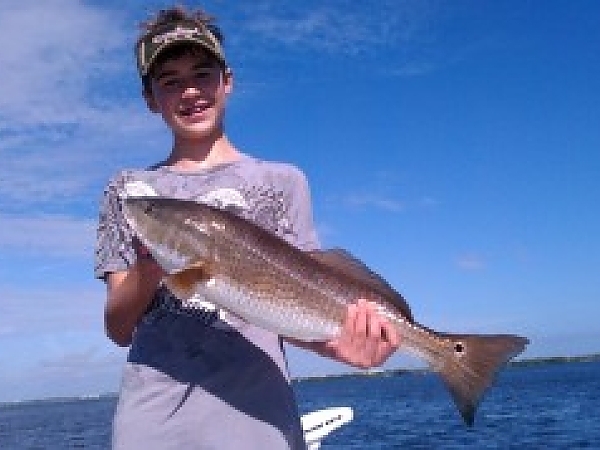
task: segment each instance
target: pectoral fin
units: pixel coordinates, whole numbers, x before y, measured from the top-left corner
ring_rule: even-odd
[[[198,283],[208,280],[210,277],[207,264],[201,260],[190,265],[178,272],[168,275],[164,280],[164,282],[167,287],[174,295],[183,300],[190,299],[194,294]]]

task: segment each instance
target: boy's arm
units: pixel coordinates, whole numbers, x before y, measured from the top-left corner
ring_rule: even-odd
[[[95,276],[105,282],[107,291],[104,315],[106,335],[118,345],[125,346],[130,344],[136,327],[151,301],[163,275],[162,271],[136,239],[127,225],[123,216],[120,197],[129,178],[125,171],[110,180],[104,191],[100,206],[95,255]]]
[[[121,346],[127,346],[131,343],[134,331],[139,321],[151,302],[158,286],[165,273],[152,258],[138,250],[138,257],[135,263],[127,270],[109,273],[106,275],[107,296],[104,319],[106,332],[109,338]]]
[[[373,303],[361,299],[357,303],[348,306],[347,316],[343,327],[340,336],[335,339],[324,342],[306,342],[289,339],[285,339],[296,346],[313,351],[320,355],[363,369],[370,368],[382,365],[394,352],[400,345],[400,337],[398,332],[392,324],[378,314]]]

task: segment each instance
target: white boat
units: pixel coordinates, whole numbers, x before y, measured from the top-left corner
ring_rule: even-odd
[[[311,412],[301,416],[301,421],[308,450],[317,450],[320,448],[322,439],[335,430],[353,420],[353,410],[349,407],[332,407]]]

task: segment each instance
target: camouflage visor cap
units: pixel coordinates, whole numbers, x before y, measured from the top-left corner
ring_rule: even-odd
[[[160,28],[157,32],[149,33],[140,40],[136,48],[137,56],[137,64],[139,73],[142,78],[148,75],[152,65],[160,54],[166,49],[177,44],[188,43],[200,45],[217,59],[222,66],[226,66],[225,56],[222,46],[216,37],[205,25],[190,21],[184,21]]]

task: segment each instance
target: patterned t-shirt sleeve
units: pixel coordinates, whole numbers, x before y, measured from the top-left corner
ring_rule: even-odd
[[[106,188],[100,204],[100,209],[96,243],[94,272],[96,277],[104,279],[108,273],[126,270],[135,260],[135,254],[132,244],[132,234],[123,217],[119,194],[124,183],[123,176],[118,176],[109,183]]]
[[[293,179],[291,196],[290,219],[292,223],[292,227],[296,235],[296,240],[295,245],[302,250],[313,250],[319,248],[320,246],[313,219],[312,205],[310,191],[307,179],[303,172],[296,168],[293,172]]]

